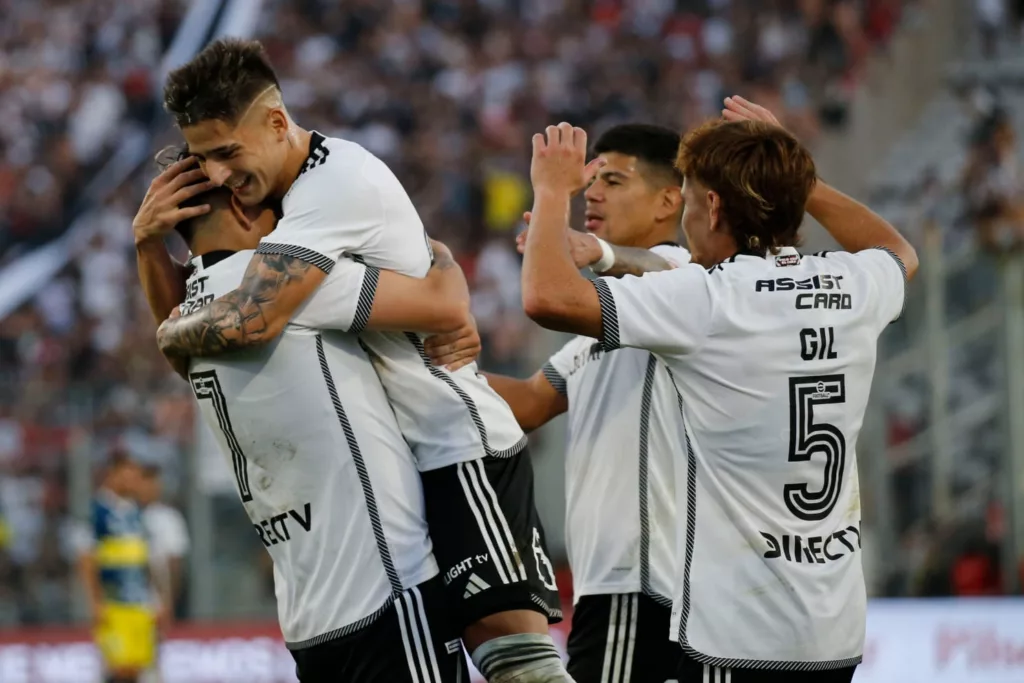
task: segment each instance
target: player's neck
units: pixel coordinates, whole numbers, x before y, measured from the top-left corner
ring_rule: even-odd
[[[651,233],[645,241],[643,248],[650,249],[656,246],[670,244],[681,245],[681,239],[680,232],[677,227],[679,222],[672,223],[674,224],[659,227]]]
[[[645,249],[650,249],[658,245],[673,244],[680,244],[680,236],[677,228],[678,222],[670,224],[656,225],[648,232],[636,239],[633,244],[625,245],[621,245]]]
[[[308,156],[311,137],[310,132],[292,123],[292,130],[289,134],[289,143],[290,147],[277,184],[277,190],[272,193],[275,199],[281,199],[288,191],[297,178]]]
[[[248,231],[240,229],[223,228],[217,231],[197,230],[190,243],[190,250],[193,256],[199,256],[218,251],[226,251],[235,252],[254,249],[258,246],[260,236],[252,231]]]

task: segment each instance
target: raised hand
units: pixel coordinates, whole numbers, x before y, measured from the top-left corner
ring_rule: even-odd
[[[188,157],[169,166],[153,180],[133,221],[133,230],[136,244],[163,237],[172,230],[180,222],[207,213],[210,209],[209,204],[180,208],[181,203],[214,187],[197,164],[196,157]]]
[[[728,121],[759,121],[780,127],[783,127],[776,116],[769,109],[738,96],[731,96],[724,99],[725,108],[721,111],[724,118]]]
[[[587,146],[587,135],[584,130],[564,122],[556,126],[548,126],[545,134],[536,134],[533,138],[533,157],[531,167],[531,179],[535,193],[542,191],[565,193],[574,195],[588,186],[605,161],[597,158],[585,165]]]

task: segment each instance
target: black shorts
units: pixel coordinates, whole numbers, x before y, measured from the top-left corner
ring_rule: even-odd
[[[534,504],[534,482],[532,464],[527,450],[508,458],[487,457],[422,473],[427,518],[435,554],[461,629],[487,616],[510,610],[533,610],[545,615],[551,624],[561,621],[562,616],[553,567],[548,557],[544,532]]]
[[[700,663],[684,654],[677,678],[681,681],[707,681],[711,683],[851,683],[857,666],[852,666],[824,671],[787,671],[717,667]]]
[[[460,632],[449,618],[449,607],[441,578],[437,577],[404,592],[392,605],[369,625],[344,637],[304,649],[292,651],[297,667],[297,677],[301,683],[345,683],[350,681],[364,683],[461,683],[469,680],[465,653],[461,645]]]
[[[629,594],[589,595],[581,596],[575,607],[567,646],[569,658],[568,672],[577,683],[664,683],[675,678],[682,658],[682,652],[677,643],[669,640],[671,617],[671,607],[660,604],[647,595],[633,593]]]

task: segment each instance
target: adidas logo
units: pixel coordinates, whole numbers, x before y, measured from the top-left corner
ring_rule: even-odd
[[[474,573],[469,575],[467,582],[467,586],[463,597],[466,599],[492,587]]]

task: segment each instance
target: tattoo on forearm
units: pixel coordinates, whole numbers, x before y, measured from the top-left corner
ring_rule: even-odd
[[[631,247],[612,246],[615,256],[615,265],[608,271],[601,274],[613,277],[620,277],[626,275],[634,275],[639,276],[647,272],[657,272],[672,269],[672,265],[662,257],[646,249]]]
[[[271,341],[266,336],[268,321],[265,314],[268,305],[286,285],[302,280],[313,266],[305,261],[289,256],[269,254],[256,255],[239,287],[197,312],[163,324],[158,331],[158,343],[165,356],[215,356],[227,352],[253,347]]]

